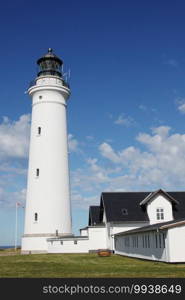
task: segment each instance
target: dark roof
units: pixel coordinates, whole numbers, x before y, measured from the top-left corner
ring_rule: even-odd
[[[102,223],[103,214],[104,209],[105,211],[107,222],[145,222],[149,221],[146,211],[146,206],[144,205],[141,206],[140,204],[145,198],[151,194],[150,190],[149,192],[103,192],[101,196],[100,206],[99,210],[100,214],[100,220]],[[173,214],[174,219],[180,219],[185,217],[185,192],[167,192],[168,195],[176,201],[172,201]],[[98,213],[98,208],[97,211]]]
[[[88,225],[90,226],[95,225],[101,223],[100,220],[100,206],[90,206],[89,211],[89,220]]]
[[[107,192],[109,193],[105,192],[101,194],[101,202],[100,206],[105,209],[106,218],[107,222],[122,222],[135,221],[139,221],[143,222],[144,221],[149,221],[145,208],[140,206],[140,202],[151,192]]]
[[[185,217],[185,192],[181,191],[183,192],[179,191],[181,192],[168,192],[168,194],[170,194],[173,198],[179,202],[179,204],[177,205],[173,205],[173,213],[174,219],[181,219]]]
[[[158,190],[154,192],[151,192],[146,198],[141,201],[140,205],[144,205],[148,203],[151,200],[155,198],[155,196],[160,194],[164,196],[163,197],[167,198],[169,201],[175,204],[179,204],[179,202],[173,198],[170,194],[166,192],[161,189]]]
[[[49,59],[57,61],[61,66],[62,64],[63,63],[61,59],[53,53],[53,49],[51,48],[49,48],[47,53],[37,60],[37,64],[40,64],[40,62],[49,58]]]
[[[116,236],[121,235],[128,235],[132,234],[145,232],[159,230],[166,229],[183,225],[185,225],[185,218],[182,219],[169,221],[167,222],[162,222],[146,226],[141,227],[134,229],[119,233],[115,234]]]

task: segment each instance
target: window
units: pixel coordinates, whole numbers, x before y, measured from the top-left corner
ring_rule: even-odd
[[[125,237],[125,247],[130,247],[130,242],[129,237]]]
[[[41,135],[41,127],[39,127],[37,128],[38,132],[38,135]]]
[[[138,249],[138,236],[136,236],[136,246]]]
[[[37,222],[38,220],[38,213],[35,213],[34,216],[34,221]]]
[[[74,244],[77,244],[77,240],[74,240]]]
[[[161,248],[162,245],[161,244],[162,240],[161,242],[161,234],[159,234],[159,247]]]
[[[165,242],[166,234],[164,233],[162,234],[163,238],[163,246],[165,249]]]
[[[132,239],[132,247],[134,248],[138,248],[138,236],[133,236]]]
[[[128,215],[128,210],[125,208],[124,207],[121,211],[122,215]]]
[[[148,248],[150,248],[150,235],[148,233]]]
[[[155,238],[156,248],[158,248],[158,238],[157,234],[155,234]]]
[[[36,176],[39,177],[39,172],[40,174],[38,167],[36,170]]]
[[[132,246],[134,249],[135,245],[135,237],[132,237]]]
[[[63,245],[63,241],[59,242],[62,244],[60,245]]]
[[[157,220],[164,220],[164,209],[162,208],[157,208],[156,211],[156,216]]]
[[[40,94],[39,99],[42,99],[42,96]]]

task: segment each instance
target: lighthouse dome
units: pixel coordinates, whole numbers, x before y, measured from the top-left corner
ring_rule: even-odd
[[[41,76],[51,75],[54,76],[62,77],[61,68],[63,62],[59,57],[54,54],[52,48],[49,48],[47,53],[43,56],[37,60],[37,63],[39,67],[38,77]]]

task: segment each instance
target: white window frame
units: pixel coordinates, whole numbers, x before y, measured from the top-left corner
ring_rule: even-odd
[[[156,210],[156,220],[164,220],[164,208],[162,207],[157,207]]]

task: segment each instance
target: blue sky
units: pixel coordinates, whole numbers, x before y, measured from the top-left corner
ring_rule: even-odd
[[[55,1],[52,5],[51,1],[14,1],[1,2],[0,18],[1,54],[0,134],[0,245],[14,244],[15,214],[15,201],[25,203],[31,105],[31,101],[25,93],[31,80],[36,76],[36,60],[46,52],[49,47],[53,48],[56,54],[64,60],[64,71],[71,70],[70,84],[72,93],[68,106],[68,125],[70,156],[71,184],[71,193],[73,212],[73,231],[78,234],[78,229],[88,223],[88,207],[99,203],[101,191],[154,190],[158,188],[169,190],[185,190],[185,184],[185,39],[184,35],[185,21],[184,15],[185,5],[184,1],[123,1],[119,0],[99,1]],[[19,241],[23,231],[24,209],[18,208],[18,231]]]

